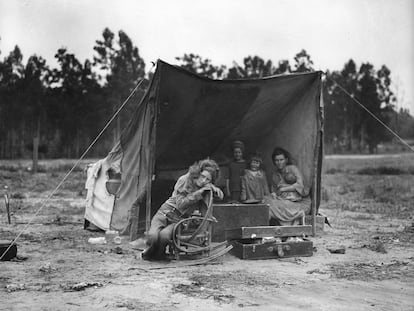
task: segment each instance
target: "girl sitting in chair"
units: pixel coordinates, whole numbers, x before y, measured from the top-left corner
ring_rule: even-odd
[[[165,251],[167,246],[172,239],[174,225],[182,219],[187,218],[196,210],[199,210],[203,216],[207,210],[206,197],[210,194],[214,195],[221,199],[223,198],[223,192],[213,184],[217,180],[219,173],[219,166],[214,160],[206,159],[196,163],[189,168],[188,173],[180,177],[175,184],[173,192],[171,196],[159,209],[152,219],[150,228],[146,235],[147,237],[147,247],[143,252],[141,257],[145,260],[163,260],[167,259]]]

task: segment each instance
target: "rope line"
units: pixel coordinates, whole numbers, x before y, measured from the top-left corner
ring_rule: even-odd
[[[414,152],[414,148],[407,143],[409,142],[407,142],[396,133],[388,126],[381,120],[376,116],[367,108],[360,102],[355,98],[345,89],[337,82],[331,78],[327,76],[326,77],[333,82],[346,94],[355,102],[366,111],[376,120],[382,125],[390,132],[396,137],[405,145],[412,151]]]
[[[116,117],[124,107],[140,86],[144,80],[143,77],[141,80],[131,92],[114,114],[109,120],[100,132],[84,152],[81,156],[67,173],[56,187],[43,202],[39,209],[36,212],[29,220],[25,226],[19,233],[0,257],[0,261],[4,257],[9,250],[16,242],[23,232],[25,232],[32,222],[37,216],[39,213],[46,205],[52,197],[66,180],[76,167],[102,135]],[[155,66],[153,65],[151,69]]]

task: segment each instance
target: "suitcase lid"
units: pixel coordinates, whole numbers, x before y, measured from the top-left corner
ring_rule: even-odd
[[[266,237],[290,237],[308,235],[312,235],[312,226],[308,225],[302,225],[298,226],[269,226],[247,227],[242,227],[230,229],[225,230],[225,235],[227,240],[242,239],[254,239]]]

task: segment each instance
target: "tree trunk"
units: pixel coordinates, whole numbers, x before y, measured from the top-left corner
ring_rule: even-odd
[[[16,134],[16,132],[13,128],[11,131],[10,140],[10,147],[9,145],[10,151],[10,157],[13,161],[15,153],[14,150],[14,142]]]
[[[35,132],[35,136],[33,138],[33,158],[32,169],[32,173],[35,174],[38,172],[38,153],[40,134],[40,117],[38,117],[37,122],[37,128]]]
[[[33,139],[33,155],[32,172],[34,174],[36,174],[38,170],[38,154],[39,138],[38,136],[34,136]]]
[[[20,157],[24,157],[26,153],[25,146],[26,131],[24,119],[23,118],[21,125],[20,138],[19,155]]]
[[[78,128],[76,131],[76,157],[79,158],[80,148],[80,132]]]

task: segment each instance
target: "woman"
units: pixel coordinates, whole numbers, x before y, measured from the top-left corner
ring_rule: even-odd
[[[188,173],[180,177],[175,184],[173,192],[171,196],[159,209],[152,219],[150,228],[147,234],[147,247],[142,254],[143,260],[161,260],[166,259],[165,248],[172,239],[174,224],[178,222],[182,219],[190,217],[195,210],[199,210],[203,216],[207,210],[207,205],[204,201],[209,193],[214,195],[221,199],[223,198],[223,192],[213,184],[217,180],[219,173],[219,167],[215,161],[207,159],[196,163],[189,168]]]
[[[310,209],[311,201],[309,197],[309,189],[305,187],[302,174],[296,166],[292,164],[289,152],[282,148],[276,147],[272,154],[272,160],[275,167],[276,168],[272,175],[271,184],[271,195],[266,197],[265,202],[269,204],[270,212],[270,219],[276,220],[281,225],[288,225],[297,224],[299,219],[303,219]]]

